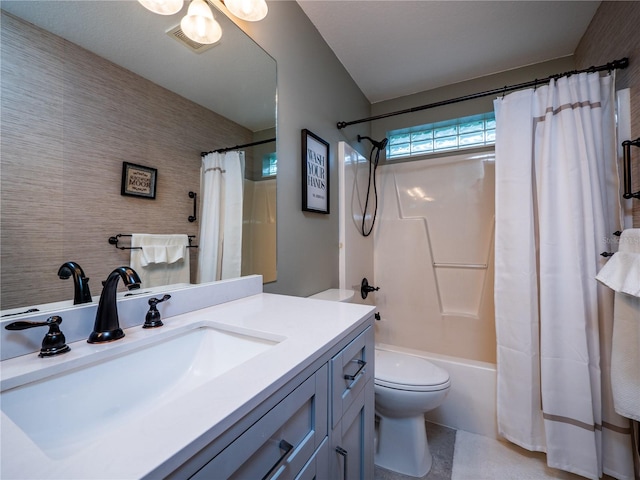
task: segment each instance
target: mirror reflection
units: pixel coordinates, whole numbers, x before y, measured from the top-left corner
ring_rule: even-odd
[[[201,153],[258,142],[258,145],[239,149],[244,159],[240,229],[240,275],[262,274],[265,282],[275,281],[276,143],[268,140],[275,137],[276,62],[221,12],[213,11],[224,32],[218,44],[198,54],[167,33],[180,22],[181,16],[169,17],[151,14],[136,1],[2,1],[1,78],[2,111],[1,126],[1,245],[2,262],[0,299],[3,312],[54,302],[74,302],[74,281],[56,274],[66,262],[75,262],[83,271],[94,299],[101,294],[102,282],[114,267],[130,264],[133,250],[116,248],[107,241],[115,235],[147,234],[192,237],[191,246],[180,259],[188,270],[189,283],[197,282],[202,220]],[[152,263],[169,263],[171,250],[148,252]],[[123,194],[125,181],[141,185],[141,195]],[[188,222],[194,211],[194,201],[189,192],[197,193],[197,221]],[[130,247],[132,237],[121,237],[118,246]],[[126,174],[126,164],[139,167]]]

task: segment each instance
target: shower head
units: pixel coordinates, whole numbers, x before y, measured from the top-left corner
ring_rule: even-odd
[[[359,143],[362,139],[366,139],[370,141],[373,145],[375,147],[381,150],[385,148],[388,142],[388,138],[384,138],[384,139],[380,141],[376,141],[371,138],[367,136],[362,136],[358,135],[358,141]]]

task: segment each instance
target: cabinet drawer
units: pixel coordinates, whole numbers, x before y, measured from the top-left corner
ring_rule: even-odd
[[[201,479],[261,479],[266,478],[293,479],[305,466],[327,435],[327,366],[325,365],[305,381],[196,473],[192,478]]]
[[[336,426],[345,412],[353,402],[369,379],[373,378],[374,372],[374,332],[373,327],[369,327],[336,355],[331,359],[332,409],[331,408],[332,429]]]
[[[319,448],[313,455],[311,459],[303,468],[295,480],[304,480],[327,479],[329,478],[329,441],[326,437],[325,439]]]

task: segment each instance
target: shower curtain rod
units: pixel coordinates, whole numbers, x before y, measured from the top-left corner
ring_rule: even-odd
[[[222,148],[215,150],[207,152],[202,152],[200,156],[204,156],[211,153],[222,153],[230,151],[237,150],[248,147],[269,143],[277,141],[275,137],[269,139],[238,145],[231,147]]]
[[[538,86],[549,82],[554,79],[581,73],[591,73],[603,71],[627,68],[629,62],[627,57],[603,65],[590,67],[582,70],[576,70],[550,76],[545,78],[490,90],[432,103],[420,106],[393,112],[387,113],[347,122],[337,122],[337,128],[341,129],[351,125],[377,120],[390,117],[424,110],[492,95],[509,92],[525,88]]]

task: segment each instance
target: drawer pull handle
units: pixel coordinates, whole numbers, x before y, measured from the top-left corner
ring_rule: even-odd
[[[348,451],[343,448],[339,446],[337,446],[335,450],[339,454],[344,457],[343,468],[343,480],[347,480],[347,474],[348,470],[347,465]]]
[[[353,360],[360,365],[360,367],[354,375],[351,375],[345,374],[344,377],[345,380],[355,380],[365,367],[367,362],[363,360],[359,359]]]
[[[283,455],[279,459],[262,479],[262,480],[266,480],[272,478],[275,473],[282,464],[287,460],[290,453],[294,447],[284,439],[279,442],[279,448],[284,451]]]

